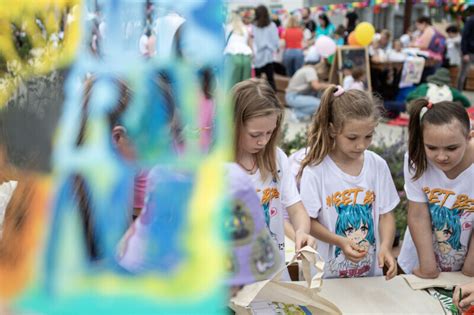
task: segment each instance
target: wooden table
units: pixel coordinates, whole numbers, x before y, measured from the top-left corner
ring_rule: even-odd
[[[397,69],[398,71],[402,70],[404,62],[391,62],[393,61],[378,62],[371,60],[370,63],[371,68],[373,68],[379,70],[387,70],[393,68]],[[432,67],[437,65],[441,63],[442,62],[434,59],[428,58],[429,59],[425,59],[425,67]]]
[[[371,68],[374,69],[382,71],[391,69],[393,68],[397,70],[397,71],[401,71],[403,67],[404,62],[377,62],[371,61],[370,64]]]

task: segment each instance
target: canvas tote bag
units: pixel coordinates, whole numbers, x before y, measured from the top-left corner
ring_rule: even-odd
[[[308,310],[316,312],[319,314],[341,314],[341,311],[332,303],[318,294],[322,283],[322,279],[324,263],[316,251],[313,247],[306,246],[299,252],[301,260],[301,266],[305,281],[281,281],[281,276],[288,266],[285,266],[270,279],[244,286],[235,297],[230,300],[230,307],[238,314],[252,314],[251,304],[258,301],[275,302],[274,304],[291,304],[297,306],[305,306]],[[312,278],[311,276],[311,266],[314,266],[317,272]],[[289,265],[297,260],[297,253],[288,264]]]

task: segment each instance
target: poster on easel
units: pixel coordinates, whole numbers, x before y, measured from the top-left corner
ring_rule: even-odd
[[[357,86],[359,81],[360,88],[363,84],[363,88],[371,93],[372,89],[370,69],[370,61],[367,47],[353,46],[338,46],[331,68],[329,79],[330,83],[343,85],[344,80],[348,76],[352,76],[355,82],[354,85]]]

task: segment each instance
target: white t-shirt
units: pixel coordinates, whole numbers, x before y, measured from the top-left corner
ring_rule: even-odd
[[[294,93],[306,95],[313,94],[314,91],[311,85],[312,81],[318,80],[316,68],[312,65],[306,65],[301,68],[297,70],[295,74],[291,77],[286,90],[287,93]]]
[[[277,148],[276,155],[279,180],[273,179],[270,174],[265,181],[262,181],[259,169],[255,174],[250,176],[255,187],[263,208],[265,221],[272,237],[276,242],[280,251],[281,256],[284,262],[285,252],[284,218],[284,210],[300,201],[300,197],[296,187],[295,178],[291,175],[287,156],[281,149]]]
[[[397,52],[396,50],[390,49],[392,50],[389,50],[387,58],[388,58],[388,61],[395,62],[402,62],[407,58],[407,54],[403,52]]]
[[[354,82],[354,77],[353,79],[352,75],[348,75],[344,77],[343,84],[343,89],[345,90],[349,90]]]
[[[302,148],[297,151],[291,154],[288,159],[290,167],[290,171],[293,177],[296,178],[299,172],[301,165],[302,162],[306,155],[309,150],[309,148]],[[298,191],[299,190],[299,186],[297,182]]]
[[[364,91],[364,83],[361,81],[354,81],[347,90],[357,90]]]
[[[241,34],[232,30],[232,25],[227,25],[225,31],[226,40],[227,44],[224,50],[224,54],[228,54],[235,55],[239,54],[248,55],[252,55],[252,50],[248,44],[249,34],[247,28],[243,27],[242,31],[243,33]]]
[[[399,197],[387,164],[383,159],[373,152],[366,150],[364,154],[364,163],[361,172],[358,176],[352,176],[344,173],[328,155],[318,166],[305,167],[300,186],[302,200],[310,216],[316,219],[330,231],[344,237],[349,237],[361,246],[368,248],[368,253],[364,259],[358,263],[354,263],[346,259],[344,254],[340,248],[321,241],[318,244],[318,251],[325,260],[325,278],[343,277],[379,276],[383,274],[382,269],[377,266],[377,256],[380,245],[379,228],[379,215],[390,212],[399,202]]]
[[[302,162],[306,155],[309,148],[302,148],[297,151],[293,153],[288,157],[289,165],[291,176],[293,176],[295,179],[296,184],[298,192],[300,191],[300,186],[298,181],[297,180],[297,176],[299,172],[301,165]],[[284,219],[289,220],[289,216],[285,208],[284,210]]]
[[[461,42],[461,35],[457,35],[457,36],[452,38],[447,36],[446,40],[446,44],[447,48],[446,55],[449,60],[449,65],[452,66],[460,66],[461,64],[461,48],[460,50]]]
[[[472,179],[474,175],[474,165],[472,165],[454,179],[450,179],[438,168],[428,162],[428,168],[418,180],[412,180],[412,173],[408,168],[408,155],[405,155],[404,171],[405,183],[405,190],[409,201],[428,203],[432,219],[433,245],[438,266],[441,271],[458,271],[462,269],[474,225],[474,185]],[[411,273],[413,269],[419,265],[416,249],[408,228],[407,228],[398,261],[404,272]]]

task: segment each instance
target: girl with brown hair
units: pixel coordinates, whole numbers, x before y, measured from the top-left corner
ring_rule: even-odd
[[[273,90],[264,80],[251,79],[238,83],[233,90],[234,116],[235,133],[234,137],[235,160],[250,176],[259,196],[263,209],[266,225],[277,244],[282,258],[284,258],[284,232],[283,223],[285,210],[287,210],[292,224],[295,230],[295,243],[297,251],[305,245],[315,246],[316,240],[309,233],[309,218],[300,199],[294,178],[290,172],[287,157],[283,151],[276,146],[280,135],[284,111]]]
[[[423,278],[436,278],[440,271],[460,271],[469,276],[474,276],[474,234],[472,228],[474,221],[474,186],[471,181],[474,176],[474,142],[468,114],[460,104],[453,102],[445,102],[431,103],[423,98],[413,102],[410,108],[409,143],[404,165],[405,189],[408,200],[408,227],[399,258],[399,264],[405,273],[412,273]]]
[[[333,85],[324,92],[319,110],[313,119],[308,137],[308,151],[302,162],[298,176],[301,180],[300,189],[302,200],[311,218],[311,234],[321,241],[318,250],[326,262],[325,277],[347,277],[380,276],[384,265],[388,267],[386,279],[394,277],[397,272],[397,265],[391,251],[395,233],[395,221],[392,211],[400,201],[387,164],[381,157],[367,149],[371,143],[380,114],[376,101],[370,94],[359,90],[344,91],[342,87]]]

